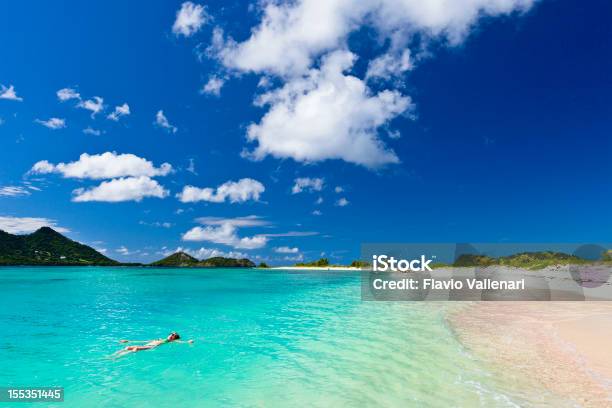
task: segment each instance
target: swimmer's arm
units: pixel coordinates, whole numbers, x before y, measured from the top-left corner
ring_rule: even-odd
[[[126,343],[130,342],[135,343],[146,343],[150,341],[151,340],[119,340],[120,343]]]
[[[173,341],[177,343],[189,344],[193,344],[194,340],[191,339],[186,341],[178,340]]]

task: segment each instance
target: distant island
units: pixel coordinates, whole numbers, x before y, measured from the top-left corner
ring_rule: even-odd
[[[122,263],[107,257],[91,247],[72,240],[49,227],[43,227],[28,235],[16,235],[0,230],[0,266],[138,266],[171,267],[232,268],[251,268],[257,266],[248,259],[239,259],[220,257],[215,257],[203,260],[199,260],[183,252],[178,252],[158,261],[145,265],[138,263]]]
[[[239,259],[223,257],[216,257],[200,260],[182,251],[177,252],[151,264],[131,263],[122,263],[107,257],[91,247],[72,240],[49,227],[43,227],[28,235],[16,235],[0,230],[0,266],[131,266],[207,268],[253,268],[258,265],[246,258]],[[494,258],[486,255],[474,254],[462,254],[451,264],[436,263],[431,265],[436,268],[449,267],[473,267],[506,266],[528,269],[540,269],[555,265],[583,264],[597,262],[612,263],[612,249],[602,252],[599,261],[586,260],[575,255],[552,251],[526,252]],[[370,269],[371,263],[355,260],[348,266],[331,264],[326,257],[315,261],[298,263],[288,269]],[[258,268],[270,268],[263,261]]]
[[[257,265],[245,257],[241,259],[221,257],[214,257],[203,260],[199,260],[184,252],[179,251],[167,257],[155,262],[151,263],[150,266],[161,267],[194,267],[213,268],[217,267],[226,268],[252,268]]]
[[[122,265],[120,263],[105,256],[89,246],[79,243],[68,238],[48,227],[43,227],[28,235],[14,235],[0,230],[0,265],[43,265],[47,266],[56,265],[60,266],[75,265],[87,265],[110,266]]]

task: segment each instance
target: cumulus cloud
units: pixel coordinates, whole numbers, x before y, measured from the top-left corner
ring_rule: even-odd
[[[152,222],[139,221],[140,226],[141,225],[154,227],[163,228],[170,228],[174,225],[172,223],[168,222],[162,222],[158,221]]]
[[[343,73],[354,64],[355,55],[347,51],[337,51],[326,57],[320,69],[314,69],[306,76],[290,80],[281,88],[265,93],[258,98],[257,105],[269,106],[269,110],[258,124],[251,124],[247,131],[248,140],[259,144],[248,156],[258,161],[269,155],[279,158],[292,158],[297,161],[312,162],[330,159],[339,159],[368,167],[375,167],[399,161],[395,153],[378,138],[378,129],[411,107],[411,99],[395,91],[385,90],[373,95],[362,80]]]
[[[154,179],[144,176],[138,177],[130,177],[120,178],[102,182],[100,185],[88,189],[80,188],[73,191],[74,196],[72,201],[77,202],[89,202],[93,201],[106,202],[114,202],[133,201],[140,202],[143,198],[150,197],[164,198],[170,193]]]
[[[289,254],[294,254],[299,252],[299,249],[296,247],[290,248],[292,247],[283,246],[282,247],[278,247],[274,248],[274,252],[278,253]]]
[[[340,186],[336,186],[334,189],[335,193],[340,193],[344,191],[344,190],[345,189]]]
[[[71,88],[65,88],[58,90],[56,93],[57,97],[60,102],[64,102],[69,100],[74,99],[80,100],[81,98],[80,94],[73,89]]]
[[[69,229],[58,226],[55,220],[46,218],[24,217],[0,216],[0,230],[13,234],[27,234],[33,232],[42,227],[50,227],[57,231],[62,233],[69,232]]]
[[[170,124],[168,120],[163,111],[164,110],[159,110],[156,114],[156,118],[154,123],[155,125],[168,131],[168,132],[175,133],[177,132],[178,128]]]
[[[319,210],[314,210],[312,213],[312,215],[318,216],[322,215],[322,212]]]
[[[399,135],[388,129],[391,121],[413,107],[410,97],[391,88],[374,93],[367,84],[398,84],[397,78],[409,70],[425,55],[430,42],[452,46],[460,44],[469,34],[471,29],[480,19],[528,11],[536,0],[363,0],[358,2],[345,0],[298,0],[294,1],[259,1],[260,19],[246,40],[239,42],[224,34],[220,28],[216,28],[207,55],[217,59],[229,73],[239,75],[246,72],[260,74],[262,83],[269,85],[272,77],[280,86],[256,98],[256,104],[268,110],[258,123],[251,124],[247,130],[248,140],[258,145],[244,156],[259,160],[269,155],[278,158],[291,158],[302,163],[338,159],[371,168],[399,162],[398,155],[379,138],[379,129],[384,128],[391,137]],[[363,79],[351,72],[356,56],[349,51],[348,37],[365,27],[373,30],[382,46],[367,63],[367,70]],[[416,56],[410,51],[413,46],[417,51]]]
[[[205,225],[219,225],[230,224],[237,227],[245,227],[264,226],[269,225],[268,221],[259,216],[253,215],[248,216],[231,218],[213,217],[202,217],[196,218],[196,222]]]
[[[395,76],[399,76],[405,72],[413,68],[413,63],[411,59],[411,54],[409,49],[405,49],[399,51],[386,53],[376,58],[369,62],[366,74],[366,79],[375,78],[383,78],[383,79]]]
[[[87,110],[91,111],[91,117],[94,118],[96,114],[97,114],[104,110],[103,98],[95,95],[92,99],[84,100],[80,101],[77,105],[77,107]]]
[[[130,115],[130,108],[128,104],[124,103],[123,105],[117,106],[115,107],[114,111],[107,115],[107,119],[114,121],[118,121],[120,117]]]
[[[312,192],[315,191],[322,191],[324,184],[324,178],[309,178],[303,177],[305,178],[297,178],[294,180],[294,184],[292,188],[292,194],[297,194],[306,191]],[[320,199],[322,203],[322,198],[320,198]]]
[[[5,187],[0,187],[0,196],[9,197],[24,196],[31,195],[30,191],[24,187],[20,186],[3,186]]]
[[[202,247],[198,249],[192,249],[181,247],[179,247],[174,250],[165,250],[161,253],[165,256],[169,256],[177,252],[184,252],[198,259],[202,260],[214,257],[218,257],[243,258],[247,258],[248,256],[246,253],[237,251],[226,251],[220,250],[216,248],[208,248]]]
[[[0,85],[0,99],[10,100],[17,101],[23,101],[23,98],[19,97],[16,92],[13,85],[8,86],[10,87],[3,86],[5,85]]]
[[[266,237],[302,237],[318,235],[320,233],[313,231],[288,231],[290,232],[280,233],[276,233],[260,234]]]
[[[347,206],[349,203],[349,201],[345,198],[343,197],[336,201],[335,205],[341,207]]]
[[[502,15],[528,10],[535,0],[429,0],[425,2],[418,0],[363,0],[358,2],[343,0],[299,0],[290,2],[262,2],[263,7],[261,21],[252,31],[248,39],[239,43],[229,39],[224,39],[221,33],[217,33],[211,52],[215,52],[222,63],[229,68],[245,71],[271,73],[285,77],[302,74],[312,66],[313,60],[323,53],[345,48],[348,36],[363,26],[370,26],[383,38],[391,39],[393,49],[399,49],[407,44],[414,34],[421,34],[424,39],[442,37],[451,45],[460,44],[476,21],[481,17]]]
[[[56,130],[57,129],[61,129],[66,127],[66,124],[65,119],[58,118],[52,117],[51,119],[45,120],[36,119],[35,122],[40,124],[50,129]]]
[[[228,200],[232,203],[236,203],[245,202],[250,200],[259,201],[260,196],[265,190],[264,185],[256,180],[248,178],[244,178],[237,181],[228,181],[224,183],[216,188],[200,188],[192,186],[185,186],[182,192],[176,195],[182,203],[204,201],[218,203],[224,202]]]
[[[251,219],[237,218],[239,219],[211,219],[201,218],[197,221],[205,225],[202,227],[194,227],[182,235],[183,241],[204,241],[226,245],[239,249],[255,249],[264,247],[267,242],[267,237],[263,235],[256,235],[249,237],[240,237],[238,234],[239,227],[254,226],[261,221],[257,218]]]
[[[81,131],[85,134],[97,136],[99,136],[103,133],[101,130],[95,129],[91,127],[88,127],[84,129]]]
[[[204,86],[201,92],[204,94],[208,94],[218,96],[220,96],[221,89],[225,83],[224,79],[217,76],[212,76]]]
[[[178,36],[181,35],[189,37],[198,32],[201,28],[210,18],[204,6],[187,1],[187,2],[182,3],[181,7],[177,12],[175,21],[172,28],[173,33]]]
[[[36,162],[30,171],[33,174],[40,174],[57,173],[62,174],[66,178],[93,179],[105,179],[129,176],[135,177],[144,176],[150,177],[159,176],[164,176],[172,172],[172,166],[168,163],[164,163],[157,169],[152,162],[132,154],[118,154],[115,152],[106,152],[102,154],[92,155],[85,153],[80,155],[79,160],[74,162],[53,164],[46,160]]]

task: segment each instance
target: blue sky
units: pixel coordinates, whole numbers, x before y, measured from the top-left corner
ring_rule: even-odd
[[[0,228],[21,234],[47,223],[119,260],[152,261],[181,247],[200,257],[219,254],[242,255],[276,264],[315,259],[324,254],[336,263],[357,259],[361,242],[605,242],[612,225],[608,203],[612,195],[611,172],[612,84],[611,4],[604,2],[506,0],[453,2],[453,7],[436,7],[444,2],[368,0],[359,3],[304,0],[296,2],[63,2],[61,8],[46,2],[4,4],[0,39],[3,61],[0,65]]]

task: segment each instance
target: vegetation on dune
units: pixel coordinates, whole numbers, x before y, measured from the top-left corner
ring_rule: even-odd
[[[355,260],[351,262],[350,267],[361,268],[369,268],[373,265],[369,262],[359,260]]]
[[[303,263],[296,263],[296,265],[294,266],[309,267],[325,267],[330,266],[329,260],[326,258],[322,258],[316,261]]]
[[[270,268],[270,266],[264,262],[261,262],[258,266],[258,268]]]
[[[541,269],[549,266],[556,265],[581,264],[591,262],[576,256],[558,252],[546,251],[540,252],[525,252],[497,258],[493,258],[485,255],[481,255],[465,254],[458,257],[452,266],[461,267],[484,267],[494,265],[507,266],[528,269]],[[602,254],[602,260],[605,260],[606,254],[611,251]]]
[[[79,243],[68,238],[48,227],[43,227],[28,235],[14,235],[0,230],[0,265],[105,265],[121,265],[116,261],[108,258],[89,246]]]

